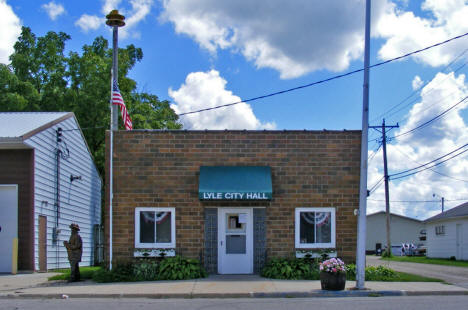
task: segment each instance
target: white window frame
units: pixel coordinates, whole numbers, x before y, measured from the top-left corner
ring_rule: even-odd
[[[445,225],[438,225],[436,226],[435,227],[435,235],[438,236],[444,236],[445,234]]]
[[[295,248],[335,248],[336,242],[336,212],[335,208],[331,207],[305,207],[301,208],[295,208]],[[331,212],[331,243],[300,243],[300,212]]]
[[[147,207],[136,207],[135,210],[135,248],[175,248],[176,242],[176,235],[175,216],[176,218],[175,208],[169,208]],[[139,243],[140,237],[140,212],[144,211],[163,212],[171,212],[171,241],[173,242],[167,243]]]

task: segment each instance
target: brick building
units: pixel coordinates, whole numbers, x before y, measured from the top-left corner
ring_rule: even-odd
[[[113,175],[113,259],[118,260],[138,256],[155,256],[162,252],[200,259],[210,273],[258,273],[267,258],[301,256],[306,252],[313,254],[323,249],[333,251],[347,262],[355,261],[357,218],[354,213],[359,204],[360,142],[361,131],[161,131],[135,130],[114,132]],[[107,238],[109,231],[109,201],[106,206]]]

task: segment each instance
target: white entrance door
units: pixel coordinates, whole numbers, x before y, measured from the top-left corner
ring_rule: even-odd
[[[253,273],[253,213],[251,208],[218,208],[218,273],[223,274],[249,274]]]
[[[18,237],[18,194],[17,185],[0,185],[0,253],[1,251],[0,260],[0,273],[12,273],[12,257],[13,239]]]
[[[462,224],[456,224],[456,259],[459,260],[463,260],[463,251],[462,247],[463,241],[463,230]]]

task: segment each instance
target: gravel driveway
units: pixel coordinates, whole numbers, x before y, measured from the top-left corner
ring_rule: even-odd
[[[366,266],[376,266],[383,265],[397,271],[415,274],[423,276],[441,279],[449,283],[466,288],[468,288],[468,268],[464,267],[448,266],[428,264],[417,263],[401,262],[380,260],[380,256],[370,256],[366,256]]]

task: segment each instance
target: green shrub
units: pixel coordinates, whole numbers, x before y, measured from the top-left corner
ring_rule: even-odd
[[[97,282],[118,282],[141,281],[170,280],[179,280],[200,278],[207,276],[206,272],[200,264],[198,260],[192,259],[185,259],[178,256],[171,258],[166,258],[159,261],[143,259],[125,262],[118,262],[112,270],[102,269],[94,273],[93,280]]]
[[[128,282],[136,280],[133,273],[133,263],[130,261],[123,262],[117,262],[112,270],[104,269],[104,268],[94,273],[92,279],[96,282],[102,282],[100,283],[109,282]]]
[[[370,281],[387,281],[396,279],[398,277],[397,273],[393,270],[387,267],[383,266],[373,267],[375,266],[369,266],[365,268],[365,280]],[[346,266],[347,270],[347,280],[356,280],[356,267],[353,263]]]
[[[356,265],[354,264],[350,264],[346,265],[346,276],[347,280],[355,280],[356,278]]]
[[[159,269],[159,265],[157,262],[153,261],[143,261],[141,262],[133,265],[133,275],[136,281],[146,281],[157,280],[158,278]]]
[[[393,279],[398,276],[394,273],[396,272],[391,269],[387,267],[383,266],[373,267],[375,266],[368,266],[370,267],[366,267],[365,274],[365,279],[368,281],[387,281]]]
[[[393,257],[393,253],[392,255],[391,251],[387,250],[385,250],[383,251],[381,256],[384,257]]]
[[[262,271],[261,275],[266,278],[283,279],[302,279],[315,280],[319,279],[319,266],[317,260],[293,258],[291,259],[285,258],[274,258],[269,261],[265,266]]]
[[[167,258],[161,261],[159,267],[158,280],[181,280],[188,279],[203,278],[207,276],[206,272],[200,264],[198,260],[194,259],[185,259],[179,256],[171,258]]]

